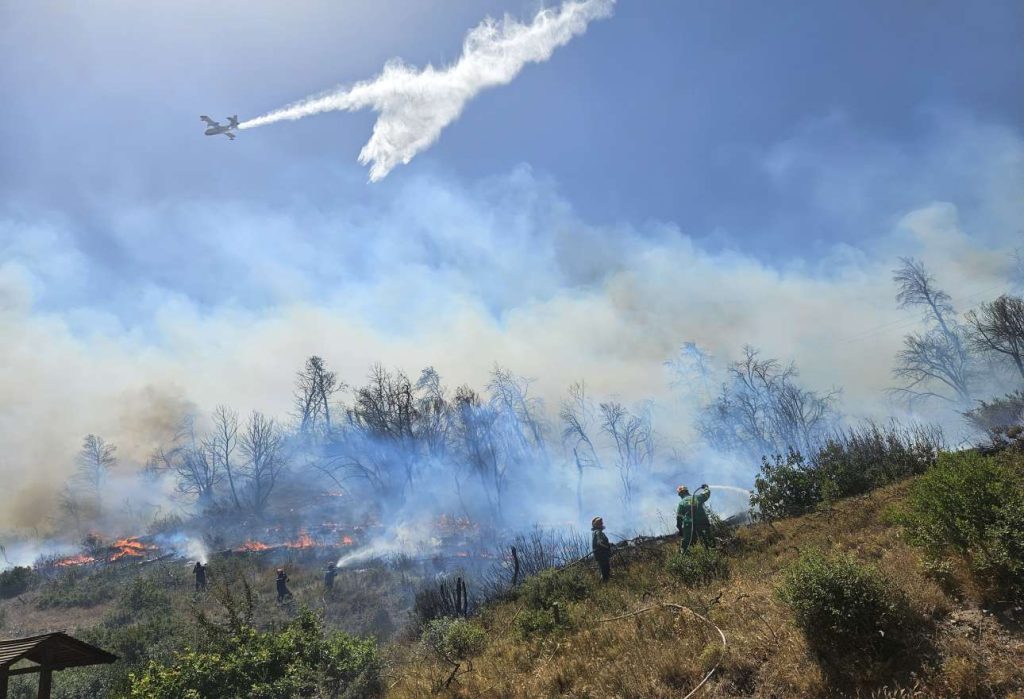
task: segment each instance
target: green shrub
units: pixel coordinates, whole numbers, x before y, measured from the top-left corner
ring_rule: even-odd
[[[549,569],[529,579],[520,586],[518,593],[521,598],[534,609],[546,609],[555,604],[563,604],[583,599],[588,593],[587,585],[582,573],[577,568],[562,570]]]
[[[757,510],[760,517],[766,521],[772,521],[802,514],[814,508],[821,499],[821,487],[818,475],[798,451],[790,450],[785,459],[780,455],[776,455],[771,459],[763,457],[760,473],[755,476],[755,482],[751,497],[751,506]]]
[[[17,566],[0,572],[0,599],[6,599],[17,596],[25,592],[36,582],[37,577],[29,566]]]
[[[72,569],[63,573],[42,587],[40,595],[36,602],[36,606],[41,609],[51,608],[92,607],[115,598],[119,590],[117,583],[110,574],[98,573],[91,574]]]
[[[782,582],[777,589],[778,596],[792,609],[797,623],[811,644],[822,654],[837,653],[868,649],[877,651],[892,645],[909,625],[911,614],[903,595],[873,567],[861,564],[847,556],[827,556],[816,550],[803,555],[784,572]]]
[[[557,610],[553,607],[545,609],[526,608],[519,612],[515,619],[515,629],[521,639],[526,640],[535,637],[548,635],[558,630],[570,627],[570,620],[566,610],[559,606]]]
[[[677,552],[670,557],[666,564],[667,570],[681,579],[686,585],[691,587],[703,585],[717,579],[726,579],[729,575],[728,558],[716,549],[706,549],[702,546],[691,546],[687,553]]]
[[[884,425],[868,422],[859,426],[835,433],[823,441],[809,457],[791,449],[784,459],[781,455],[762,459],[761,471],[755,478],[755,486],[750,503],[766,521],[799,515],[814,509],[819,504],[862,493],[926,471],[933,465],[942,446],[942,435],[936,428],[920,425],[905,427],[894,422]]]
[[[118,597],[115,608],[106,620],[107,625],[115,626],[122,625],[141,619],[146,619],[156,616],[170,614],[172,607],[171,598],[164,588],[148,577],[138,577],[130,581]]]
[[[151,662],[142,674],[132,676],[131,696],[141,699],[173,699],[210,697],[268,699],[297,696],[343,696],[362,697],[377,696],[381,693],[378,652],[374,641],[357,639],[344,633],[325,633],[320,619],[310,611],[304,610],[277,633],[260,631],[248,626],[240,627],[226,637],[212,636],[201,650],[190,649],[176,655],[170,664]]]
[[[911,542],[923,547],[933,558],[953,554],[964,557],[977,577],[1000,593],[1024,598],[1024,457],[1010,450],[995,456],[985,456],[973,451],[943,454],[935,467],[913,484],[901,517]]]
[[[452,664],[468,661],[482,653],[486,645],[486,637],[484,631],[477,624],[465,619],[447,617],[432,620],[427,624],[423,638],[424,645],[430,649],[441,659]]]

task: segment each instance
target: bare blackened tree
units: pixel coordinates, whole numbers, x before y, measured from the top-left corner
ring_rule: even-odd
[[[432,367],[426,367],[415,384],[416,400],[416,422],[415,431],[418,441],[422,443],[426,458],[436,460],[442,460],[447,453],[452,421],[452,407],[437,371]]]
[[[967,314],[967,320],[972,329],[971,340],[973,346],[979,351],[996,353],[1010,359],[1024,379],[1024,298],[1007,295],[1003,295],[994,301],[982,304],[978,311],[972,311]]]
[[[503,435],[507,442],[506,449],[511,457],[516,460],[539,458],[544,464],[548,461],[544,436],[544,426],[539,416],[542,410],[539,400],[529,395],[529,381],[523,377],[517,376],[508,370],[496,365],[492,371],[488,385],[489,403],[498,415],[503,427]]]
[[[283,452],[283,439],[280,431],[273,420],[254,410],[246,422],[239,440],[239,448],[246,460],[240,471],[246,480],[246,488],[252,510],[259,515],[263,513],[276,486],[287,465]]]
[[[412,458],[416,436],[417,405],[412,384],[407,376],[399,370],[390,373],[379,364],[372,367],[368,384],[356,391],[354,405],[348,411],[349,426],[363,433],[364,441],[376,442],[368,458],[385,461],[372,466],[377,470],[402,480],[402,489],[413,485],[420,463],[420,459]]]
[[[576,382],[569,387],[569,397],[563,402],[558,415],[562,425],[562,434],[563,444],[572,451],[577,472],[576,497],[577,501],[578,517],[583,518],[582,487],[585,468],[601,468],[600,459],[590,435],[595,417],[593,404],[587,396],[584,382]]]
[[[741,454],[756,460],[766,455],[783,454],[792,449],[808,453],[819,439],[835,427],[838,417],[834,407],[840,393],[834,389],[822,394],[802,388],[797,382],[798,372],[793,364],[783,365],[776,359],[762,359],[755,348],[748,346],[744,348],[744,358],[730,367],[728,383],[724,384],[718,397],[703,410],[698,427],[706,440],[712,447]]]
[[[634,479],[639,472],[649,467],[653,459],[655,451],[654,433],[651,423],[649,407],[645,406],[634,414],[616,400],[600,404],[601,426],[605,433],[612,439],[616,452],[616,462],[623,488],[623,501],[627,511],[631,511],[634,492]]]
[[[216,489],[223,476],[223,472],[218,461],[218,451],[215,439],[198,437],[196,433],[194,419],[190,418],[188,422],[188,443],[179,453],[180,457],[174,461],[177,475],[177,488],[181,493],[195,497],[200,506],[208,506],[213,503]]]
[[[703,402],[711,399],[711,382],[713,374],[712,356],[694,342],[690,341],[683,344],[680,348],[677,356],[663,363],[672,373],[671,385],[675,388],[691,391],[694,384],[698,386]]]
[[[311,356],[307,360],[303,369],[297,373],[295,396],[295,410],[300,423],[299,430],[305,434],[319,430],[328,432],[331,428],[331,402],[335,394],[343,387],[338,381],[335,372],[328,370],[323,359],[318,356]]]
[[[85,489],[98,500],[102,500],[103,489],[108,478],[110,471],[116,464],[116,446],[107,443],[102,437],[90,434],[84,438],[82,447],[77,458],[77,467],[74,479],[75,485]]]
[[[223,471],[218,461],[215,438],[197,436],[194,416],[188,415],[181,422],[172,443],[168,446],[158,448],[150,458],[146,469],[153,472],[170,474],[174,479],[176,490],[183,495],[195,498],[199,505],[205,507],[213,503],[217,487],[223,476]]]
[[[232,505],[237,510],[242,510],[242,501],[239,494],[240,487],[238,470],[239,466],[236,460],[236,453],[239,441],[238,432],[238,413],[223,405],[218,405],[215,409],[213,415],[213,427],[212,440],[216,462],[228,484],[228,489]]]
[[[509,461],[502,458],[499,431],[499,415],[489,403],[484,403],[476,392],[467,386],[460,386],[456,391],[454,402],[454,417],[453,430],[457,451],[465,468],[479,479],[492,510],[500,517],[503,497],[507,484]]]
[[[937,287],[933,276],[929,274],[922,263],[911,258],[901,258],[901,266],[894,271],[894,280],[898,286],[897,301],[900,307],[922,309],[928,328],[923,332],[915,332],[906,336],[903,349],[898,353],[894,376],[904,383],[892,392],[912,402],[932,398],[963,404],[971,401],[971,384],[974,372],[974,363],[964,328],[956,319],[950,296]]]

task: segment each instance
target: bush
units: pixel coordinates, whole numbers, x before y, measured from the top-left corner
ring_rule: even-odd
[[[716,549],[709,549],[691,546],[687,553],[679,552],[672,555],[666,563],[667,570],[678,577],[688,586],[692,587],[706,584],[714,580],[727,578],[729,574],[728,559]]]
[[[552,569],[544,571],[526,581],[519,589],[519,596],[527,602],[533,609],[547,609],[556,604],[563,604],[583,599],[587,594],[587,586],[581,572],[577,569],[557,570]]]
[[[423,643],[437,655],[441,660],[453,664],[470,661],[482,653],[486,645],[486,637],[484,631],[476,624],[465,619],[449,618],[439,618],[428,623],[423,637]]]
[[[238,627],[226,639],[214,634],[202,650],[190,649],[178,654],[170,665],[152,661],[142,674],[132,676],[131,696],[148,699],[171,699],[211,697],[267,699],[296,696],[344,696],[363,697],[376,696],[381,693],[378,652],[373,640],[361,640],[340,632],[325,635],[321,620],[310,611],[304,610],[278,633],[259,631],[249,626]]]
[[[17,596],[28,590],[35,582],[37,578],[30,567],[24,566],[17,566],[0,572],[0,599],[6,599]]]
[[[803,455],[791,449],[784,460],[781,455],[775,455],[771,460],[767,457],[762,457],[762,465],[760,473],[755,476],[755,486],[751,496],[751,506],[758,510],[760,517],[766,521],[772,521],[805,513],[814,507],[821,499],[820,479],[810,465],[806,464]]]
[[[942,454],[936,467],[920,478],[911,489],[901,519],[912,542],[922,547],[933,557],[955,554],[964,557],[977,577],[998,591],[1019,598],[1024,597],[1024,457],[1014,452],[1005,452],[997,456],[985,456],[973,451]]]
[[[567,611],[559,606],[556,612],[554,607],[547,609],[534,609],[530,608],[524,609],[518,614],[515,620],[516,632],[522,640],[528,640],[535,637],[548,635],[560,629],[569,628],[570,620]]]
[[[976,407],[964,413],[969,423],[982,432],[991,433],[992,431],[1005,432],[1009,427],[1024,425],[1024,390],[1018,390],[999,398],[995,398],[991,402],[979,401]]]
[[[797,623],[813,646],[823,655],[833,651],[840,654],[867,649],[877,651],[892,645],[911,620],[909,605],[893,585],[874,568],[861,564],[847,556],[827,556],[815,550],[803,555],[784,572],[782,584],[776,589],[779,596],[792,610]]]
[[[36,602],[36,606],[41,609],[51,608],[92,607],[115,598],[118,591],[117,586],[112,574],[97,573],[93,574],[72,569],[63,573],[42,587],[40,595]]]
[[[791,450],[784,459],[781,455],[762,459],[761,471],[755,478],[755,489],[751,496],[751,504],[766,521],[803,514],[821,503],[866,492],[870,490],[925,471],[934,464],[942,445],[941,433],[937,429],[921,425],[905,427],[894,422],[884,425],[868,422],[858,427],[835,433],[817,447],[809,459],[799,452]]]

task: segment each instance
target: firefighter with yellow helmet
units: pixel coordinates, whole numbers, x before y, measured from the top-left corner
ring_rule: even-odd
[[[592,523],[592,548],[594,557],[598,565],[602,582],[607,582],[610,576],[610,568],[611,546],[608,538],[604,532],[604,526],[603,519],[599,516],[593,518]]]

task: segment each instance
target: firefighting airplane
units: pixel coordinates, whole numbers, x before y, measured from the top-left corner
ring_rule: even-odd
[[[235,134],[231,133],[231,129],[237,129],[239,125],[237,114],[227,118],[229,123],[226,125],[222,125],[218,122],[205,115],[199,117],[209,127],[205,130],[204,134],[208,136],[223,134],[227,136],[230,140],[234,140]]]

